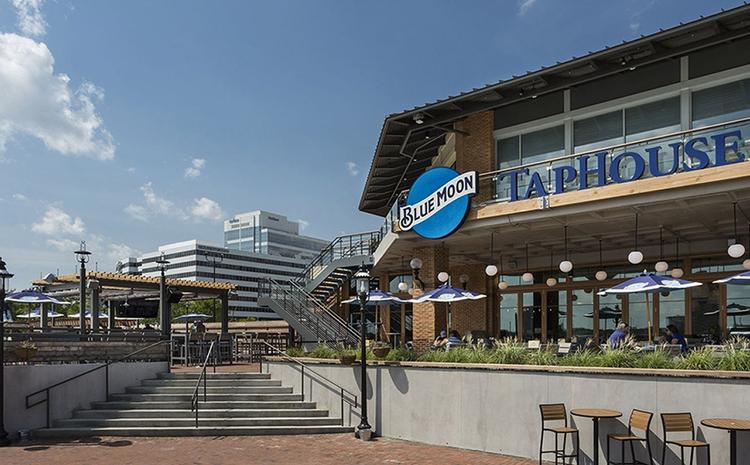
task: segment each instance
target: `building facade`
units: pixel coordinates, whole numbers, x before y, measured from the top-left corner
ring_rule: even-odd
[[[750,96],[750,5],[724,12],[404,112],[386,117],[360,204],[360,210],[385,217],[388,234],[375,252],[373,273],[397,291],[397,284],[405,279],[414,295],[439,285],[438,272],[448,272],[453,283],[487,295],[486,299],[453,304],[449,322],[446,304],[422,303],[400,309],[413,321],[413,343],[426,348],[438,332],[449,327],[494,336],[543,341],[605,339],[620,319],[630,324],[639,340],[648,339],[647,320],[651,314],[655,339],[672,323],[692,337],[714,340],[750,331],[750,286],[715,285],[714,281],[750,267]],[[456,230],[436,238],[411,223],[428,220],[452,201],[446,183],[420,204],[413,201],[423,189],[415,184],[422,174],[439,167],[453,168],[458,176],[475,172],[476,189]],[[704,283],[700,287],[654,295],[602,296],[597,293],[628,278],[657,270],[661,273]],[[423,285],[414,279],[408,263],[416,257]],[[412,216],[398,217],[400,209]]]

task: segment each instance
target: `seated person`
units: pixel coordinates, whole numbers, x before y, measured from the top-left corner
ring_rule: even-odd
[[[447,343],[453,345],[460,344],[464,343],[463,342],[457,330],[451,330],[450,335],[447,340]]]
[[[441,331],[437,337],[435,339],[433,343],[433,347],[441,347],[445,346],[448,342],[447,334],[446,331]]]
[[[681,352],[685,354],[688,350],[688,345],[685,337],[680,332],[674,324],[667,325],[666,335],[666,339],[669,344],[677,345],[681,345]]]
[[[622,344],[623,344],[629,332],[629,328],[627,324],[621,321],[618,325],[616,330],[609,337],[607,342],[610,348],[618,348]]]

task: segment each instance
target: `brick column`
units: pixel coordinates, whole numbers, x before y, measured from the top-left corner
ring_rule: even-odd
[[[471,115],[457,124],[457,128],[468,133],[468,135],[457,133],[456,142],[456,170],[462,172],[475,170],[479,173],[491,171],[495,168],[495,146],[493,133],[494,117],[493,113],[488,111]],[[493,190],[486,180],[480,184],[475,200],[481,202],[491,199]]]
[[[419,304],[413,304],[413,344],[416,351],[421,352],[428,350],[437,334],[446,328],[445,311],[445,304],[428,302]],[[427,290],[433,289],[437,284],[437,273],[449,270],[449,250],[442,246],[432,246],[430,247],[422,247],[414,249],[412,258],[417,257],[423,261],[423,267],[420,272],[420,278],[424,283]],[[423,291],[415,288],[414,297],[420,295]]]
[[[469,300],[453,303],[451,306],[451,312],[453,324],[452,329],[458,330],[462,337],[468,331],[472,331],[481,330],[490,332],[487,319],[487,306],[490,305],[491,298],[489,298],[478,300]],[[453,286],[460,288],[462,285],[459,278],[462,274],[466,274],[469,278],[467,289],[471,291],[481,293],[487,295],[488,293],[486,276],[484,272],[484,265],[480,264],[466,265],[452,267],[450,271]]]

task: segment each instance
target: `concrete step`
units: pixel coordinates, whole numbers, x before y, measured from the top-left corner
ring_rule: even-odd
[[[210,400],[207,402],[200,402],[200,409],[251,409],[255,410],[266,409],[272,410],[275,409],[316,409],[316,402],[290,401],[220,401],[214,402]],[[190,399],[182,401],[139,401],[135,402],[129,401],[91,402],[92,409],[101,410],[147,410],[158,409],[181,410],[191,411]]]
[[[206,402],[227,401],[266,401],[270,402],[277,401],[303,401],[302,395],[297,394],[217,394],[208,393],[206,397]],[[126,394],[114,394],[110,395],[110,401],[127,401],[131,402],[154,401],[190,402],[192,398],[192,393],[180,394]],[[204,397],[201,393],[199,401],[203,402]]]
[[[328,417],[328,411],[324,409],[309,408],[287,409],[203,409],[202,403],[199,414],[201,418],[264,418],[287,417]],[[111,409],[78,410],[74,412],[74,418],[194,418],[194,413],[187,409],[135,409]]]
[[[59,420],[54,422],[54,428],[100,428],[104,427],[117,428],[124,427],[128,428],[133,427],[153,428],[158,427],[189,427],[195,425],[195,417],[191,418],[123,418],[105,419],[79,418]],[[207,418],[199,416],[199,426],[212,427],[240,427],[263,426],[286,426],[290,427],[301,426],[340,425],[340,418],[322,417],[283,417],[261,418]]]
[[[240,380],[263,379],[271,379],[270,374],[264,373],[211,373],[209,369],[207,373],[208,379],[227,380]],[[179,372],[177,373],[171,372],[169,373],[160,373],[156,375],[160,379],[176,379],[181,380],[192,379],[197,380],[200,374],[201,373],[185,373]]]
[[[54,428],[34,430],[34,436],[40,438],[77,437],[106,436],[170,436],[174,437],[181,436],[227,436],[272,435],[301,435],[350,433],[354,431],[353,426],[320,425],[316,426],[252,426],[230,427],[163,427],[143,428],[138,426],[130,427],[65,428]]]
[[[293,392],[292,387],[274,386],[264,386],[246,387],[242,386],[234,387],[228,387],[207,385],[206,390],[208,394],[288,394]],[[126,388],[126,393],[133,394],[181,394],[192,395],[196,387],[180,386],[134,386]],[[202,395],[203,391],[202,383],[198,388],[199,395]]]
[[[226,387],[247,387],[282,386],[281,380],[265,379],[240,379],[228,380],[207,378],[207,386]],[[163,386],[184,387],[195,387],[198,378],[194,379],[151,379],[142,381],[142,386],[150,386],[159,387]]]

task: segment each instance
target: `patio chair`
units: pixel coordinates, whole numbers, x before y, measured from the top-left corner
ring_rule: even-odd
[[[540,351],[541,347],[541,341],[539,340],[529,340],[527,344],[526,349],[530,351]]]
[[[542,458],[544,454],[554,454],[555,458],[555,465],[561,459],[563,464],[565,464],[565,460],[575,458],[577,464],[580,464],[579,449],[579,433],[577,428],[568,427],[568,422],[566,408],[563,403],[557,403],[555,404],[539,404],[542,422],[542,428],[540,440],[539,459],[539,464],[542,465]],[[552,450],[543,450],[545,432],[552,432],[555,436],[555,448]],[[572,454],[565,454],[567,438],[571,434],[571,443],[575,436],[575,444]],[[562,426],[547,426],[547,422],[554,422],[558,423],[562,421]],[[559,445],[559,435],[563,435],[562,448]]]
[[[653,413],[636,409],[632,409],[628,423],[628,430],[627,434],[619,434],[609,433],[607,439],[607,464],[620,465],[626,464],[625,459],[625,444],[629,442],[632,462],[626,462],[634,464],[647,464],[644,462],[637,461],[635,457],[634,442],[645,442],[649,457],[648,465],[653,465],[653,459],[649,436],[650,429],[650,425],[653,415]],[[611,440],[620,442],[621,446],[621,462],[614,462],[611,460],[610,447]],[[634,434],[632,429],[637,429],[643,431],[643,437]]]
[[[560,342],[558,343],[557,354],[558,356],[562,356],[567,355],[572,352],[574,348],[574,344],[569,342]]]
[[[692,465],[694,456],[695,449],[702,448],[706,448],[707,464],[710,465],[710,446],[708,443],[701,441],[695,439],[695,429],[691,413],[662,413],[661,416],[664,434],[664,441],[662,458],[661,463],[665,464],[666,451],[669,445],[675,445],[680,447],[680,462],[684,465],[684,449],[690,448],[690,464]],[[692,439],[668,440],[668,433],[679,433],[689,432]]]

